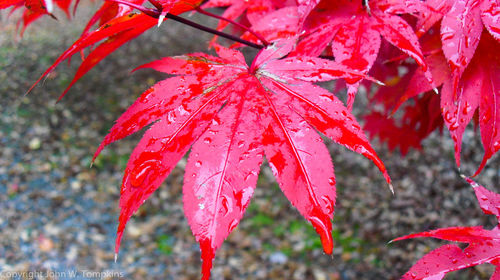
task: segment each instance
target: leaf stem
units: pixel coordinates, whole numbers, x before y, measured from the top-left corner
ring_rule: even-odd
[[[245,40],[233,35],[222,32],[217,30],[197,23],[182,17],[168,13],[165,16],[165,17],[173,20],[190,26],[197,29],[225,38],[230,40],[235,41],[256,49],[261,49],[265,47],[265,46],[253,43],[249,41]],[[136,9],[140,11],[145,14],[154,18],[159,18],[161,14],[161,10],[147,8],[143,6],[128,2],[124,0],[104,0],[106,1],[113,2],[126,5]]]
[[[240,38],[233,35],[222,32],[212,28],[207,27],[189,20],[169,13],[167,13],[166,17],[179,22],[190,26],[203,31],[216,35],[223,37],[227,39],[232,40],[257,49],[261,49],[265,47],[262,45],[256,44],[246,40]]]
[[[197,8],[196,6],[196,11],[202,14],[221,20],[223,20],[236,26],[240,28],[245,31],[249,32],[262,42],[264,46],[268,46],[270,43],[264,38],[259,34],[255,32],[248,27],[244,25],[227,18],[218,15],[207,11],[202,9],[198,6]]]

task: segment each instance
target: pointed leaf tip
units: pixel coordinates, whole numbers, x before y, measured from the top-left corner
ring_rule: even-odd
[[[319,234],[323,249],[324,253],[330,255],[333,253],[333,241],[331,229],[332,227],[330,219],[328,217],[324,217],[327,219],[325,225],[325,221],[321,221],[323,220],[318,217],[313,217],[315,216],[309,218],[309,220],[315,229],[318,234]]]
[[[212,247],[210,239],[204,239],[199,241],[200,245],[202,264],[202,280],[209,280],[210,278],[211,271],[212,267],[212,262],[215,256],[215,249]]]

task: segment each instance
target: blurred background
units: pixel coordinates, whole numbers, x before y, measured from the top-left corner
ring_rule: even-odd
[[[147,88],[165,77],[151,70],[129,73],[137,66],[162,57],[206,50],[207,43],[211,36],[169,20],[113,53],[76,84],[60,103],[55,102],[75,73],[80,58],[75,55],[71,64],[62,64],[28,95],[24,95],[27,89],[62,52],[76,40],[97,5],[82,2],[74,20],[68,21],[61,12],[57,21],[47,17],[32,24],[21,39],[16,31],[17,13],[7,19],[7,10],[0,13],[0,269],[0,279],[24,279],[4,272],[42,272],[51,279],[66,279],[62,272],[76,272],[76,279],[199,279],[201,265],[199,247],[191,233],[182,210],[183,159],[165,182],[130,221],[125,232],[118,261],[114,263],[114,242],[117,225],[119,191],[122,174],[130,154],[142,132],[111,145],[105,149],[92,168],[89,167],[92,155],[114,121]],[[267,165],[263,165],[255,195],[241,223],[217,252],[211,279],[398,279],[423,255],[444,242],[423,239],[386,244],[389,240],[410,233],[451,226],[494,226],[495,219],[482,214],[471,188],[460,177],[453,158],[453,143],[445,130],[442,135],[436,132],[423,142],[423,151],[411,150],[404,159],[398,152],[389,153],[383,144],[373,141],[374,147],[386,165],[393,180],[395,192],[393,196],[378,170],[369,160],[327,141],[334,162],[337,180],[337,198],[333,233],[335,244],[333,258],[323,254],[319,238],[313,229],[290,204],[282,194]],[[471,125],[464,135],[461,172],[469,176],[474,172],[483,154],[479,137]],[[500,184],[500,158],[496,155],[476,179],[481,184],[498,193]],[[445,279],[488,279],[494,269],[491,265],[482,265],[451,274]],[[362,112],[367,106],[366,98],[360,93],[355,105],[355,112]],[[196,21],[211,24],[205,17],[194,17]]]

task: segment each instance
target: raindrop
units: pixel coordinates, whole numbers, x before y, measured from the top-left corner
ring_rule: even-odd
[[[334,177],[332,177],[328,179],[328,181],[331,186],[335,186],[336,182]]]
[[[223,215],[225,216],[229,214],[229,213],[233,211],[232,206],[232,199],[227,197],[226,195],[223,195],[221,204],[222,204]]]
[[[201,167],[202,163],[201,161],[196,161],[195,166],[197,167]]]
[[[452,115],[449,111],[445,111],[444,116],[444,120],[448,123],[449,123],[453,122],[455,118]]]
[[[130,182],[133,187],[140,187],[149,173],[153,170],[157,169],[159,162],[160,161],[152,159],[144,162],[135,168],[133,170],[130,175]]]
[[[454,264],[455,264],[459,261],[457,259],[453,259],[450,261]]]
[[[334,99],[333,95],[329,94],[324,94],[320,95],[320,98],[325,101],[333,101]]]
[[[239,220],[235,219],[231,221],[228,228],[228,232],[232,232],[237,225],[238,225],[238,221]]]
[[[328,197],[329,196],[324,195],[322,196],[321,197],[322,202],[323,201],[326,212],[326,214],[331,215],[333,213],[334,209],[334,205],[333,200]]]
[[[239,141],[238,143],[238,147],[241,148],[244,146],[245,142],[243,141]]]
[[[491,118],[491,114],[492,116],[491,110],[488,108],[484,113],[481,119],[482,124],[483,123],[487,123]]]
[[[493,145],[493,150],[497,150],[500,149],[500,141],[495,141]]]
[[[250,172],[249,174],[245,176],[244,181],[246,181],[250,180],[253,176],[252,172],[251,174]]]
[[[459,123],[457,122],[453,122],[455,123],[450,124],[449,129],[450,131],[454,131],[455,130],[459,127]]]
[[[181,115],[188,115],[189,113],[189,108],[188,110],[187,105],[183,104],[182,105],[178,107],[180,114]]]
[[[212,139],[208,137],[207,136],[204,140],[204,143],[209,144],[212,142]]]
[[[161,141],[162,144],[166,144],[170,141],[171,137],[167,136],[168,137],[164,137]]]
[[[472,106],[468,103],[470,102],[465,102],[465,105],[463,109],[463,114],[466,115],[470,113],[472,109]]]

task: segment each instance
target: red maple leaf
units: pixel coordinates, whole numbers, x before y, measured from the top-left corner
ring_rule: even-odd
[[[315,129],[336,142],[363,155],[375,163],[390,183],[390,180],[383,164],[370,145],[354,117],[333,94],[311,83],[339,78],[367,77],[360,73],[328,60],[311,57],[280,59],[291,51],[295,41],[290,39],[275,44],[261,51],[248,68],[241,52],[220,47],[216,48],[219,58],[200,53],[176,57],[170,57],[144,65],[175,76],[160,82],[145,92],[117,121],[96,152],[96,157],[104,146],[129,135],[153,122],[131,155],[123,179],[120,203],[121,210],[116,245],[117,253],[125,225],[132,215],[140,206],[160,185],[192,145],[186,168],[183,191],[185,212],[192,230],[201,246],[203,264],[203,279],[208,279],[215,251],[238,224],[253,194],[263,157],[265,155],[282,191],[303,216],[312,224],[320,236],[325,253],[331,254],[333,246],[331,227],[336,194],[333,166],[327,149]]]
[[[161,23],[162,18],[158,19],[146,14],[138,14],[132,13],[132,7],[147,10],[147,9],[135,4],[145,2],[141,0],[131,1],[116,1],[125,5],[110,5],[104,4],[95,14],[88,23],[86,28],[80,38],[69,47],[42,75],[29,90],[29,91],[62,62],[87,48],[99,43],[97,47],[91,49],[90,53],[84,59],[78,69],[73,79],[59,98],[59,101],[66,94],[71,87],[76,82],[99,62],[122,45],[140,35],[152,27],[158,22]],[[176,15],[194,9],[195,6],[199,4],[200,0],[166,0],[158,2],[158,6],[162,15],[167,12]],[[100,27],[90,32],[89,28],[100,20]],[[149,0],[155,2],[154,0]]]
[[[439,229],[420,233],[412,234],[394,239],[394,241],[420,237],[431,237],[456,242],[467,243],[470,245],[463,250],[456,245],[445,245],[438,248],[423,256],[407,273],[403,275],[402,279],[415,280],[423,279],[436,280],[442,279],[449,272],[485,263],[490,263],[496,265],[496,270],[490,279],[495,280],[500,279],[500,226],[498,225],[491,230],[487,230],[479,226],[473,227],[456,227]],[[470,179],[465,178],[473,187],[480,206],[484,213],[495,215],[500,223],[500,194],[494,193],[479,185]]]
[[[329,0],[321,2],[310,14],[305,24],[305,35],[301,39],[294,54],[316,56],[320,55],[330,44],[333,55],[338,62],[351,68],[366,73],[371,69],[377,57],[381,43],[381,36],[406,54],[415,59],[426,74],[427,79],[432,83],[431,73],[429,72],[416,35],[410,25],[403,19],[393,13],[414,13],[418,5],[408,5],[403,3],[406,1],[396,1],[378,0],[369,2],[370,9],[362,5],[362,1]],[[361,78],[347,80],[348,89],[347,107],[351,109]]]

